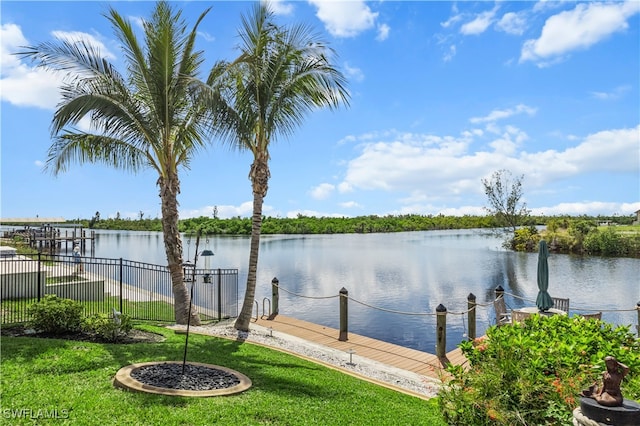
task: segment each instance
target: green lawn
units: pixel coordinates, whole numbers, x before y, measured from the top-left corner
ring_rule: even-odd
[[[119,344],[102,344],[52,339],[1,336],[2,385],[0,396],[3,424],[144,425],[418,425],[440,426],[445,424],[438,410],[436,400],[427,401],[387,389],[293,356],[252,344],[199,335],[190,335],[188,360],[224,366],[246,374],[254,385],[244,393],[224,397],[202,398],[169,397],[123,391],[113,387],[112,378],[121,367],[138,362],[182,359],[185,336],[163,328],[145,325],[138,328],[163,334],[168,339],[161,343]],[[41,418],[10,418],[13,413]],[[44,418],[57,414],[57,419]]]
[[[616,226],[615,229],[619,232],[626,234],[640,234],[640,225],[619,225],[621,226]],[[602,229],[606,227],[598,227]]]
[[[135,302],[123,299],[121,309],[118,296],[105,296],[104,300],[100,301],[84,301],[80,302],[84,307],[84,315],[88,315],[92,313],[110,313],[112,308],[115,308],[137,320],[162,321],[169,323],[175,321],[175,314],[173,305],[162,301],[148,302]],[[19,299],[17,300],[3,300],[0,304],[0,309],[1,323],[12,323],[18,321],[23,321],[28,319],[26,312],[28,306],[37,303],[37,299]],[[206,322],[212,320],[209,316],[200,313],[201,320]]]

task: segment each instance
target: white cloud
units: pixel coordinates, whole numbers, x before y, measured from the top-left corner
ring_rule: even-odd
[[[271,0],[267,3],[269,3],[273,11],[277,15],[290,15],[293,11],[294,8],[292,3],[287,3],[283,0]]]
[[[322,200],[327,198],[335,191],[335,186],[331,184],[327,183],[323,183],[311,189],[309,193],[311,197],[315,199]]]
[[[69,32],[67,31],[52,31],[52,35],[59,40],[68,42],[69,43],[74,43],[83,42],[94,49],[100,56],[113,61],[116,57],[106,46],[106,45],[95,36],[84,32],[74,31]]]
[[[512,116],[524,113],[531,116],[536,113],[537,109],[523,104],[519,104],[514,108],[510,108],[502,110],[494,110],[490,112],[490,114],[484,117],[474,117],[470,119],[470,123],[482,123],[493,122],[511,117]]]
[[[437,137],[429,135],[407,134],[396,134],[390,141],[379,141],[364,143],[361,154],[349,162],[344,181],[339,187],[351,189],[364,189],[397,190],[406,191],[425,185],[425,175],[431,176],[435,175],[439,176],[434,185],[444,181],[449,172],[449,167],[443,167],[450,159],[464,155],[470,142],[469,138]]]
[[[24,36],[20,27],[14,24],[3,24],[0,36],[1,62],[0,66],[2,73],[0,84],[0,91],[2,100],[18,106],[29,107],[36,107],[46,109],[54,109],[60,100],[60,87],[63,82],[63,74],[33,67],[26,61],[22,61],[14,53],[19,51],[29,44]],[[95,37],[87,33],[54,31],[52,34],[57,38],[73,42],[82,39],[90,43],[107,58],[113,59],[114,55]]]
[[[480,34],[486,31],[487,29],[494,21],[495,16],[499,6],[495,6],[492,10],[483,12],[476,15],[476,16],[473,20],[462,25],[460,29],[460,32],[465,35],[475,35]]]
[[[604,100],[615,100],[623,97],[625,93],[631,90],[631,86],[626,85],[624,86],[619,86],[611,91],[607,92],[599,92],[597,91],[591,92],[591,96],[597,99]]]
[[[447,62],[451,61],[456,54],[457,50],[456,43],[455,45],[454,37],[450,35],[436,34],[435,33],[434,37],[436,41],[437,45],[439,45],[443,52],[443,61]]]
[[[483,207],[475,206],[463,206],[452,208],[445,207],[441,205],[430,203],[424,203],[416,202],[404,206],[397,210],[386,212],[384,214],[397,215],[419,214],[423,215],[428,214],[452,216],[462,216],[466,215],[475,216],[483,216],[487,214]]]
[[[301,216],[314,217],[345,217],[345,215],[340,213],[331,213],[321,212],[314,210],[294,210],[286,213],[286,218],[296,218],[301,215]]]
[[[439,24],[444,28],[448,28],[460,21],[464,17],[460,14],[457,14],[452,16],[446,21]]]
[[[349,79],[350,80],[358,82],[362,82],[364,79],[364,74],[361,69],[356,67],[352,67],[347,63],[344,64],[345,74]]]
[[[42,69],[33,69],[26,67],[20,67],[1,79],[0,84],[1,99],[17,106],[26,107],[34,107],[46,109],[54,109],[60,99],[60,93],[59,88],[62,83],[62,78],[54,73],[46,71]]]
[[[444,62],[448,62],[452,60],[455,56],[457,51],[456,46],[456,45],[451,44],[453,45],[450,45],[448,50],[444,52],[443,59]]]
[[[624,172],[640,171],[640,126],[633,128],[609,130],[601,131],[587,136],[579,145],[557,153],[556,159],[563,164],[569,164],[582,170],[599,171]],[[547,157],[547,152],[534,155]]]
[[[144,19],[140,17],[136,16],[128,16],[128,18],[133,24],[134,25],[138,27],[139,29],[144,30]]]
[[[451,9],[452,15],[447,21],[440,23],[440,25],[444,28],[448,28],[463,19],[463,15],[459,13],[459,10],[456,3],[454,2]]]
[[[503,135],[489,144],[494,150],[494,152],[502,155],[509,156],[516,154],[516,150],[522,143],[522,142],[528,138],[526,133],[512,127],[513,126],[508,126],[508,128],[503,134]]]
[[[18,25],[12,24],[2,24],[0,38],[0,68],[1,72],[0,89],[0,95],[2,100],[18,106],[33,106],[45,109],[53,109],[60,99],[59,88],[62,82],[61,76],[50,72],[25,65],[15,53],[21,50],[29,44]]]
[[[378,25],[378,33],[376,37],[376,40],[381,41],[383,41],[387,39],[389,35],[390,31],[390,27],[386,24],[380,24],[382,25]]]
[[[90,114],[83,117],[82,117],[76,125],[77,128],[82,131],[88,133],[94,133],[100,130],[98,129],[97,129],[93,126],[92,125],[91,118]]]
[[[337,187],[353,191],[374,190],[412,194],[403,203],[431,202],[441,199],[481,193],[480,179],[499,169],[507,169],[518,175],[524,173],[531,188],[538,188],[557,180],[596,173],[614,171],[618,173],[640,173],[640,127],[608,130],[595,133],[582,138],[579,143],[562,151],[552,150],[537,152],[523,151],[522,144],[527,138],[526,133],[513,126],[504,126],[507,131],[488,143],[492,150],[470,152],[469,146],[483,136],[469,132],[458,137],[409,134],[398,134],[386,140],[363,142],[360,155],[348,162],[344,180]]]
[[[353,191],[354,190],[351,184],[350,184],[346,182],[341,182],[338,186],[338,191],[341,193],[348,193]]]
[[[573,10],[561,12],[548,18],[538,39],[530,39],[525,42],[521,51],[520,62],[529,61],[535,62],[540,66],[545,66],[563,59],[565,55],[574,50],[585,49],[605,39],[614,33],[626,30],[628,26],[627,19],[640,12],[640,2],[634,1],[617,3],[580,3]]]
[[[336,37],[353,37],[365,31],[374,27],[378,14],[371,11],[364,1],[345,1],[339,2],[335,1],[313,0],[309,1],[317,8],[317,17],[324,23],[325,27],[329,33]]]
[[[20,26],[13,24],[3,24],[0,28],[0,40],[2,68],[3,75],[8,69],[13,69],[22,65],[19,58],[13,54],[20,46],[25,46],[29,43],[23,35]]]
[[[210,42],[214,42],[215,40],[215,36],[212,35],[207,32],[203,31],[198,31],[197,34],[202,37],[205,41]]]
[[[540,13],[557,8],[562,7],[565,3],[569,2],[573,3],[573,0],[540,0],[535,4],[533,8],[533,12]]]
[[[509,12],[504,14],[500,20],[496,24],[496,28],[509,34],[516,35],[522,35],[525,31],[527,22],[526,17],[524,13],[519,13]]]
[[[532,215],[545,215],[549,216],[560,215],[590,215],[594,216],[601,215],[612,215],[616,214],[624,216],[631,215],[640,209],[640,202],[634,203],[618,203],[610,202],[590,201],[592,202],[562,203],[554,206],[531,208]]]
[[[358,203],[354,201],[350,201],[346,202],[343,202],[339,204],[341,207],[351,209],[357,208],[361,208],[362,206]]]
[[[184,210],[180,210],[179,215],[181,219],[200,217],[212,217],[213,215],[214,208],[217,207],[218,213],[218,218],[225,219],[236,217],[251,217],[253,210],[253,201],[247,201],[237,206],[227,205],[209,206],[204,206],[197,209]],[[265,204],[263,207],[263,213],[268,216],[272,216],[276,213],[273,207]]]

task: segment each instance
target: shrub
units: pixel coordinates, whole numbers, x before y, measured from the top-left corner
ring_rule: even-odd
[[[584,240],[584,246],[586,251],[591,254],[599,254],[609,256],[623,256],[628,254],[629,250],[628,248],[630,239],[623,239],[612,227],[608,227],[601,231],[598,229],[589,233]]]
[[[114,314],[113,315],[103,314],[94,314],[86,318],[83,322],[83,331],[94,334],[107,341],[111,342],[115,342],[126,336],[132,328],[132,322],[131,317],[125,314]]]
[[[439,402],[445,418],[449,424],[470,425],[511,425],[515,424],[544,425],[571,424],[572,412],[579,402],[579,393],[595,382],[601,383],[601,374],[605,370],[604,359],[609,354],[630,367],[631,372],[623,380],[622,391],[625,398],[637,400],[640,396],[640,340],[636,339],[627,327],[614,327],[610,324],[595,320],[557,315],[552,317],[534,315],[523,323],[489,328],[485,339],[477,339],[473,342],[464,342],[459,346],[471,363],[468,369],[458,366],[448,367],[449,376],[439,394]]]
[[[39,331],[57,334],[61,334],[79,331],[81,328],[83,306],[78,302],[68,299],[64,299],[54,295],[47,295],[44,299],[30,306],[27,311],[31,318],[28,325]]]
[[[514,238],[511,242],[511,247],[517,251],[535,251],[537,248],[540,240],[540,236],[536,228],[532,226],[517,229],[514,234]]]

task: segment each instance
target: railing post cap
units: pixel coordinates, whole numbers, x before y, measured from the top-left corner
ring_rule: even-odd
[[[637,307],[640,308],[640,301],[637,302]]]
[[[277,277],[275,277],[272,279],[272,283],[279,283],[279,279],[278,281]]]
[[[443,304],[439,304],[436,308],[436,312],[446,312],[447,310],[445,306]]]
[[[468,298],[467,296],[468,300],[476,300],[476,296],[472,293],[469,293]]]
[[[339,292],[339,293],[343,294],[344,293],[348,293],[347,289],[344,287],[342,287]]]
[[[504,290],[502,286],[501,285],[497,285],[499,286],[495,289],[495,291],[504,292]]]

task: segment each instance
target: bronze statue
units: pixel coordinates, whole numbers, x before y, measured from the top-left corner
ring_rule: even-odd
[[[603,374],[603,384],[600,389],[595,383],[586,390],[582,391],[582,396],[595,399],[598,404],[610,407],[623,406],[623,397],[620,388],[622,380],[629,373],[629,367],[619,362],[613,356],[606,356],[605,363],[607,369]]]

